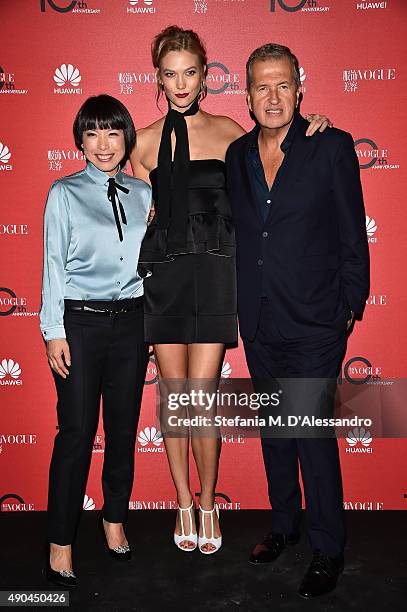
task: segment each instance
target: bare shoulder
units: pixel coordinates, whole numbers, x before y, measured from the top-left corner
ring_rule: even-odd
[[[148,126],[141,128],[136,131],[137,145],[140,151],[141,156],[143,151],[147,146],[147,148],[154,144],[158,140],[160,140],[163,126],[164,122],[164,118],[160,118],[160,119],[156,121]]]
[[[215,115],[207,114],[209,120],[218,133],[221,133],[224,139],[230,143],[232,142],[246,133],[242,126],[235,121],[229,117],[221,115]]]

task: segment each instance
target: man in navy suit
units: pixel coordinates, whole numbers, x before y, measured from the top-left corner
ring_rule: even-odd
[[[248,106],[257,123],[253,130],[232,143],[226,157],[228,189],[235,224],[237,245],[238,299],[239,326],[251,375],[254,380],[267,380],[283,378],[301,380],[324,380],[334,386],[346,348],[347,336],[354,317],[361,318],[369,290],[369,260],[363,200],[358,163],[351,135],[335,128],[309,138],[305,135],[308,124],[297,110],[300,97],[300,78],[298,61],[288,48],[277,44],[266,44],[252,53],[246,65]],[[308,536],[313,550],[312,562],[299,589],[300,596],[311,598],[334,589],[343,565],[345,534],[340,464],[336,437],[294,438],[262,437],[262,448],[272,511],[272,531],[253,551],[249,560],[254,564],[276,560],[287,544],[297,543],[302,502],[299,480],[299,464],[304,487]],[[333,393],[319,393],[319,406],[308,405],[307,410],[333,412]]]

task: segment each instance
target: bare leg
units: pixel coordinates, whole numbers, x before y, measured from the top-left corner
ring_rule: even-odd
[[[188,434],[180,437],[175,437],[171,435],[166,436],[163,430],[163,435],[171,474],[177,493],[177,499],[178,503],[181,508],[186,508],[190,506],[192,495],[190,490],[188,454],[189,450],[189,438]],[[188,350],[186,344],[156,344],[154,350],[160,379],[174,379],[174,385],[180,384],[179,381],[186,381],[188,373]],[[183,513],[184,532],[188,535],[191,531],[191,527],[188,513]],[[182,532],[179,511],[177,514],[175,533],[181,535]],[[193,544],[187,541],[183,541],[179,544],[185,548],[193,548]],[[192,532],[196,533],[195,523],[193,516]]]
[[[217,478],[221,443],[220,438],[216,436],[216,430],[211,430],[209,437],[192,435],[192,448],[200,480],[201,487],[200,504],[203,509],[209,510],[213,508],[215,499],[214,495]],[[219,378],[224,352],[224,344],[201,344],[197,343],[188,345],[188,377],[193,383],[194,379],[202,380],[202,385],[210,387],[209,392],[216,392],[217,387],[213,379]],[[213,537],[221,536],[218,519],[215,512],[213,519],[214,523],[214,530]],[[205,529],[207,534],[211,534],[211,519],[209,515],[205,515]],[[202,550],[213,550],[214,546],[210,544],[205,544]],[[199,533],[202,537],[202,527]]]
[[[50,564],[51,568],[55,571],[72,571],[72,552],[71,545],[64,545],[62,546],[51,542],[50,547]]]
[[[113,549],[119,546],[123,546],[128,544],[128,542],[124,532],[123,525],[122,523],[111,523],[103,519],[103,524],[106,536],[107,541],[109,548]]]

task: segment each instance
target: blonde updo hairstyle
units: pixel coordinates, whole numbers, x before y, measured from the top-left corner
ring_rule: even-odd
[[[163,92],[163,85],[160,80],[158,74],[161,61],[168,52],[173,51],[187,51],[197,56],[202,70],[202,77],[200,91],[198,95],[200,102],[206,97],[207,93],[206,77],[207,75],[207,56],[206,49],[198,34],[191,30],[185,30],[176,25],[172,25],[161,31],[154,39],[151,46],[151,52],[153,65],[157,72],[157,91],[156,98],[157,104]]]

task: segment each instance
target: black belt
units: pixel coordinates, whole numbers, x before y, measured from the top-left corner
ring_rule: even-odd
[[[82,300],[72,300],[68,299],[64,300],[65,307],[65,311],[71,312],[74,311],[97,313],[111,316],[122,313],[133,312],[143,307],[143,296],[139,296],[141,297],[110,301]]]

